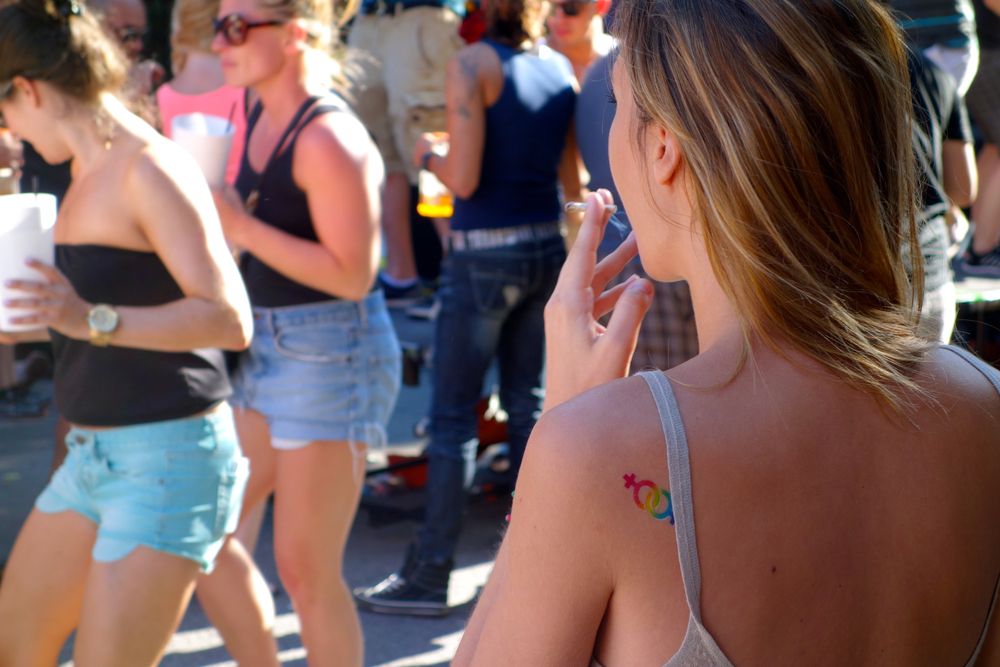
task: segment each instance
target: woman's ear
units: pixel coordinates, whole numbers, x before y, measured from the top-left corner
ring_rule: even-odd
[[[286,25],[286,46],[294,47],[297,49],[307,44],[309,37],[308,31],[302,20],[291,20]]]
[[[679,144],[674,134],[662,126],[658,126],[652,131],[649,143],[652,153],[652,171],[655,181],[662,185],[670,185],[680,173],[681,164],[683,159]]]
[[[21,76],[15,76],[12,80],[13,87],[17,95],[23,97],[31,108],[38,108],[41,102],[40,91],[37,82],[31,80]]]

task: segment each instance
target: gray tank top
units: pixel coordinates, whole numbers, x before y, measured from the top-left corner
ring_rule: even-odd
[[[686,634],[678,651],[665,663],[664,667],[733,667],[702,621],[700,605],[701,577],[695,533],[692,496],[692,483],[686,434],[674,393],[665,375],[658,371],[646,371],[639,374],[648,384],[656,404],[665,438],[671,498],[673,506],[680,567],[690,614]],[[989,380],[1000,395],[1000,372],[965,350],[949,346],[941,346],[966,360]],[[978,642],[965,667],[973,667],[983,646],[1000,589],[1000,572],[998,577],[989,610]],[[591,667],[603,667],[594,658]]]

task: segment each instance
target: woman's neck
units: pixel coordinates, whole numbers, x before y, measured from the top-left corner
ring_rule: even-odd
[[[92,165],[102,159],[115,145],[126,137],[138,131],[137,123],[142,123],[111,93],[103,93],[97,103],[93,105],[79,104],[65,115],[56,126],[72,156],[74,174],[86,172]]]
[[[271,127],[278,128],[287,127],[302,104],[312,93],[304,61],[295,63],[290,63],[272,77],[257,83],[253,87],[260,100]]]
[[[689,264],[684,272],[689,285],[695,318],[699,348],[699,352],[705,352],[720,342],[736,336],[742,338],[742,332],[737,311],[730,299],[723,289],[710,263],[707,252],[698,240],[694,240],[695,250],[689,258]]]

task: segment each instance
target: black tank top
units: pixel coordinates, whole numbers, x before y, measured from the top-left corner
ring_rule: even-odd
[[[70,422],[79,425],[109,427],[147,423],[188,417],[206,411],[229,396],[230,387],[221,350],[209,349],[180,353],[152,351],[113,346],[99,347],[50,331],[55,359],[54,395],[58,411]],[[56,264],[83,300],[93,303],[106,303],[116,306],[158,306],[181,299],[185,295],[156,254],[97,245],[56,245]]]
[[[350,112],[342,100],[332,94],[323,98],[311,97],[305,101],[285,130],[276,147],[276,152],[266,164],[262,173],[255,172],[249,162],[249,151],[245,150],[235,187],[245,202],[255,187],[258,195],[254,216],[272,226],[298,238],[315,242],[319,240],[312,221],[306,195],[294,182],[292,168],[295,144],[302,129],[317,116],[333,112]],[[248,252],[243,255],[240,268],[253,306],[271,308],[334,300],[335,296],[304,285],[285,276]],[[246,146],[263,111],[259,102],[248,117],[246,135]]]

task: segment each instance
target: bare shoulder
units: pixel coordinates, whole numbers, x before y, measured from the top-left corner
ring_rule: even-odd
[[[989,409],[1000,418],[1000,389],[993,384],[984,372],[975,366],[956,349],[941,347],[931,354],[920,370],[923,383],[930,390],[942,393],[946,397],[953,397],[963,400],[971,400],[981,404],[985,408]],[[1000,371],[992,367],[983,370],[1000,382]]]
[[[570,484],[574,488],[585,490],[590,499],[587,505],[588,510],[613,515],[619,505],[607,501],[623,498],[624,476],[632,474],[654,477],[665,487],[667,474],[663,436],[655,404],[645,382],[638,376],[606,384],[591,390],[547,412],[539,421],[531,436],[522,471],[541,486]]]
[[[179,195],[184,199],[198,198],[206,202],[211,200],[210,194],[199,166],[192,156],[185,150],[173,142],[159,136],[141,139],[139,144],[128,158],[125,185],[129,193],[141,203],[148,203],[148,197],[158,197],[158,191],[173,196]]]
[[[308,191],[310,186],[325,187],[334,186],[345,179],[355,179],[360,174],[373,187],[380,183],[384,170],[381,157],[368,132],[354,114],[336,111],[320,115],[303,128],[295,147],[293,170],[295,182]]]
[[[480,83],[502,75],[501,63],[498,55],[488,44],[478,42],[466,46],[459,50],[449,61],[447,65],[447,73],[449,80],[465,82],[469,84]]]
[[[365,127],[354,114],[340,111],[333,111],[317,116],[301,130],[300,141],[296,143],[297,150],[309,155],[331,152],[342,157],[359,160],[369,157],[374,150],[374,145]]]
[[[547,412],[538,423],[535,433],[554,443],[553,447],[566,448],[578,458],[591,459],[600,464],[620,455],[657,429],[659,423],[654,402],[644,380],[635,376],[602,385],[586,392]]]

